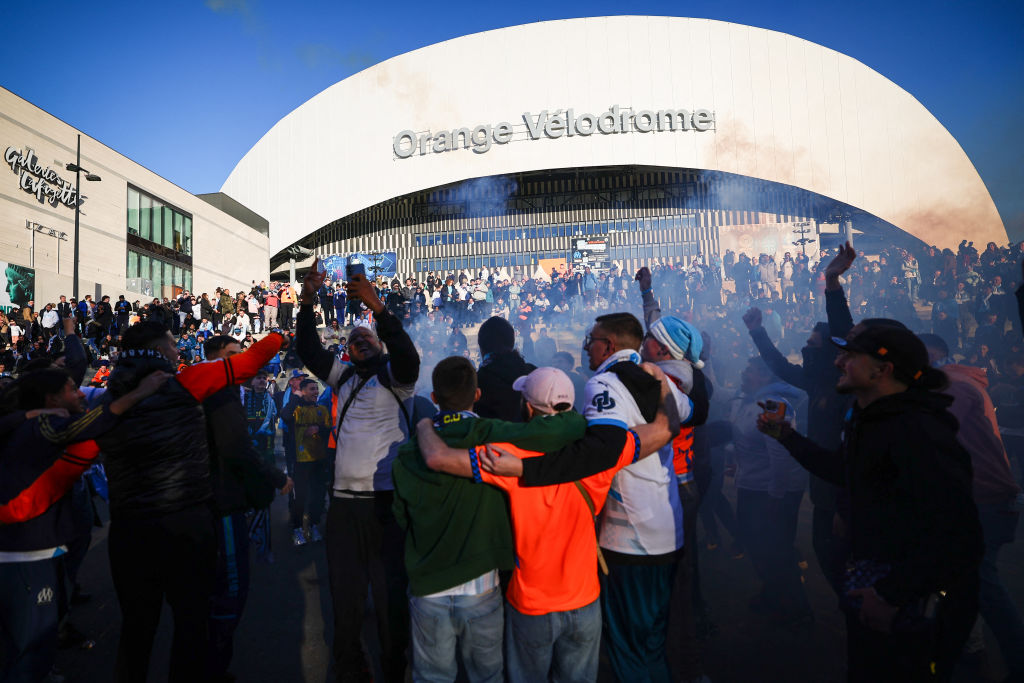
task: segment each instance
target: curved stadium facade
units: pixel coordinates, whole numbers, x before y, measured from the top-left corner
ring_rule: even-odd
[[[333,85],[286,116],[255,145],[233,171],[221,190],[270,221],[271,269],[285,261],[290,247],[303,246],[321,255],[395,251],[398,273],[547,266],[589,253],[596,263],[614,262],[628,269],[654,261],[678,261],[731,249],[753,253],[814,249],[850,235],[868,252],[882,245],[920,241],[945,247],[968,235],[977,242],[1006,240],[1006,232],[984,184],[958,143],[914,97],[858,61],[805,40],[761,29],[715,21],[664,17],[610,17],[537,23],[466,36],[395,57]]]

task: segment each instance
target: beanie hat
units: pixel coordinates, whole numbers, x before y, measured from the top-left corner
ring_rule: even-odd
[[[703,344],[703,340],[699,331],[694,326],[675,316],[663,316],[650,325],[649,332],[655,339],[667,347],[672,357],[678,360],[687,359],[698,369],[703,368],[705,363],[699,359]]]

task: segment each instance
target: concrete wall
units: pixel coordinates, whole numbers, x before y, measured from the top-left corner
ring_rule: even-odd
[[[128,291],[125,277],[127,253],[127,187],[129,183],[186,212],[193,216],[193,290],[211,292],[219,285],[236,291],[268,276],[269,262],[267,237],[87,135],[82,135],[81,166],[103,178],[99,183],[81,180],[83,201],[80,212],[80,295],[91,294],[128,295],[131,300],[142,295]],[[6,162],[0,168],[0,260],[36,268],[36,305],[55,300],[62,294],[72,296],[74,205],[39,203],[35,195],[21,189],[17,175]],[[73,186],[76,174],[65,169],[65,164],[75,162],[77,129],[0,87],[0,155],[11,146],[22,152],[27,148],[34,150],[40,166],[49,168]],[[34,256],[32,252],[33,231],[26,228],[26,220],[66,234],[66,241],[36,232]]]

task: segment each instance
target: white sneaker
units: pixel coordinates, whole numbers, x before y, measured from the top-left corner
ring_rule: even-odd
[[[293,546],[298,547],[303,546],[307,544],[307,539],[303,530],[300,526],[297,528],[293,529],[292,540],[293,538]]]

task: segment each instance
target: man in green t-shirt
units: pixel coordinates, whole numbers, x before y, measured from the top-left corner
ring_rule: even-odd
[[[514,569],[514,546],[505,495],[495,487],[477,485],[473,480],[433,471],[425,465],[415,437],[401,447],[391,470],[395,491],[394,509],[397,521],[406,531],[405,562],[409,580],[414,680],[454,680],[457,672],[456,651],[461,657],[470,681],[501,681],[503,677],[502,641],[504,613],[497,571]],[[469,410],[480,396],[475,369],[465,357],[453,356],[442,360],[434,369],[432,398],[442,410],[433,420],[440,436],[452,447],[469,447],[479,443],[511,442],[525,449],[543,452],[556,450],[583,437],[587,421],[574,412],[525,423],[511,423],[480,418]]]

